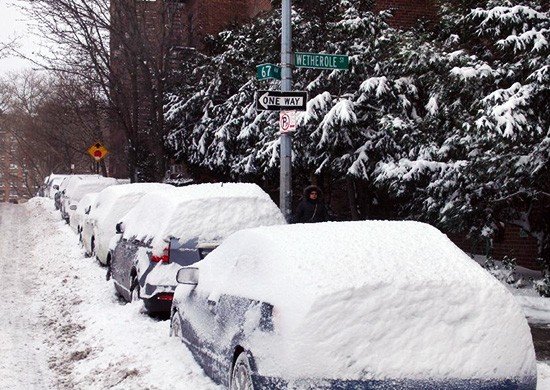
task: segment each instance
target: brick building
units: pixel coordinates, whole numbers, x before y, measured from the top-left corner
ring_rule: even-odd
[[[0,124],[0,202],[10,202],[17,203],[22,200],[30,198],[33,194],[34,188],[29,189],[27,185],[27,170],[21,165],[18,153],[18,144],[13,134]]]
[[[404,0],[376,0],[374,4],[374,11],[392,10],[393,14],[393,18],[389,22],[392,27],[401,28],[409,28],[415,25],[420,21],[432,22],[437,19],[437,6],[435,0],[418,0],[414,1]]]
[[[205,35],[217,32],[232,23],[244,22],[270,7],[270,0],[114,0],[110,2],[111,24],[110,49],[112,113],[109,126],[104,132],[106,146],[111,152],[107,164],[107,172],[114,177],[129,177],[139,181],[140,167],[134,172],[128,172],[127,167],[134,167],[147,156],[163,156],[164,152],[161,144],[164,137],[162,99],[165,83],[174,60],[183,57],[172,55],[190,48],[201,49],[201,43]],[[167,162],[158,158],[142,165],[155,169],[143,175],[157,178],[167,170]]]

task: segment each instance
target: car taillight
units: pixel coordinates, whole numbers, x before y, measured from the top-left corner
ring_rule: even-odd
[[[167,300],[172,301],[173,299],[173,294],[166,293],[162,293],[158,295],[157,294],[157,299],[160,300]]]
[[[151,261],[154,262],[160,262],[167,263],[169,262],[170,254],[170,248],[169,246],[163,249],[163,254],[159,256],[155,255],[151,255]]]

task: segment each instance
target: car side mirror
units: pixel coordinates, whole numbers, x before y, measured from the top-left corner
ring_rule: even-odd
[[[59,185],[55,185],[52,187],[56,190],[59,190]]]
[[[75,210],[77,209],[77,205],[71,205],[69,208],[74,211]]]
[[[184,267],[186,268],[181,268],[177,273],[176,277],[176,281],[181,284],[194,285],[195,287],[198,283],[199,277],[199,269],[196,267]]]
[[[118,222],[120,223],[117,223],[115,228],[116,232],[116,234],[122,234],[124,233],[124,229],[123,222]]]

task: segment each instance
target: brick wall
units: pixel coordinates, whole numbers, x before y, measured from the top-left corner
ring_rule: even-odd
[[[184,17],[183,18],[185,25],[182,43],[186,46],[196,47],[200,48],[202,39],[206,34],[215,34],[232,23],[244,22],[255,16],[259,13],[271,9],[271,2],[267,0],[190,0],[185,3]]]
[[[406,0],[376,0],[374,7],[374,11],[379,11],[391,9],[394,13],[394,17],[389,21],[391,26],[396,27],[409,28],[413,26],[420,20],[434,21],[437,17],[437,8],[435,0],[418,0],[414,1]]]
[[[456,245],[469,254],[487,255],[488,254],[497,260],[501,260],[506,256],[512,258],[516,258],[518,267],[520,266],[535,270],[541,270],[536,261],[538,254],[537,240],[523,231],[520,227],[513,225],[505,224],[504,228],[500,233],[498,237],[493,240],[492,245],[487,241],[483,240],[475,242],[466,238],[466,234],[456,234],[448,233],[447,235]]]

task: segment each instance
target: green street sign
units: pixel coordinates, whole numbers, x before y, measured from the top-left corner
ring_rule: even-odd
[[[345,55],[321,54],[312,53],[308,53],[294,52],[294,66],[304,68],[331,69],[344,69],[344,70],[349,68],[349,57]]]
[[[272,79],[276,79],[281,80],[281,67],[278,66],[273,64],[262,64],[257,66],[256,65],[257,75],[257,79],[259,80]]]

